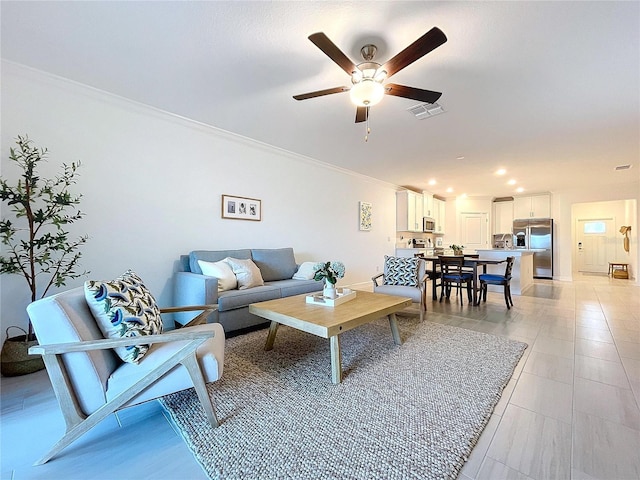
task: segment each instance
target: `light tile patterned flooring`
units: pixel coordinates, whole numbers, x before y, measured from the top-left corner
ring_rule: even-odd
[[[444,302],[429,302],[427,320],[518,339],[529,345],[459,479],[640,479],[640,288],[630,281],[584,275],[571,282],[539,281],[523,296],[514,296],[515,307],[507,312],[501,294],[490,292],[487,303],[477,307]],[[198,479],[206,477],[156,401],[119,413],[120,426],[115,417],[107,419],[44,466],[32,467],[32,463],[58,439],[64,427],[46,373],[40,372],[26,377],[1,378],[0,457],[0,479]]]

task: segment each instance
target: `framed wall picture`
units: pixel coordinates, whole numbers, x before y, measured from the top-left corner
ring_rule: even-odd
[[[359,204],[359,229],[362,231],[370,231],[372,227],[372,204],[367,202],[362,202],[362,200]]]
[[[244,220],[261,221],[261,200],[245,197],[232,196],[223,194],[222,197],[222,218]]]

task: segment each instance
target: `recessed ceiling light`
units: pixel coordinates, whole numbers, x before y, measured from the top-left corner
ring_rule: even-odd
[[[455,190],[451,187],[448,187],[446,191],[447,193],[451,193]]]
[[[463,156],[459,156],[455,158],[458,160],[463,160],[466,158]]]
[[[516,192],[520,193],[524,191],[524,188],[522,187],[520,187],[516,189]]]
[[[511,179],[506,183],[509,185],[514,185],[516,184],[516,180],[515,179]]]
[[[506,170],[503,168],[499,169],[495,172],[498,175],[502,175],[506,174]]]
[[[615,167],[614,169],[617,171],[623,170],[627,170],[631,168],[632,166],[631,164],[628,164],[624,165],[620,165]]]
[[[436,180],[434,179],[430,179],[428,183],[430,185],[434,185],[436,184]]]

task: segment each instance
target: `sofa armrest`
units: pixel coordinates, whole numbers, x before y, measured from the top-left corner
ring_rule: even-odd
[[[378,284],[378,279],[382,277],[384,277],[384,273],[381,273],[373,277],[372,278],[372,282],[373,280],[374,287],[381,286],[379,285]]]
[[[177,306],[210,305],[218,303],[218,280],[217,278],[189,272],[176,272],[174,275],[174,295],[173,304]],[[181,324],[186,324],[193,318],[193,314],[186,312],[174,313],[174,320]]]

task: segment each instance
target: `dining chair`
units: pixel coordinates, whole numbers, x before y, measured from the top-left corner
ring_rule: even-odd
[[[426,262],[422,259],[417,257],[399,257],[385,256],[385,265],[382,273],[372,277],[373,285],[373,292],[384,294],[411,298],[413,303],[418,303],[420,311],[420,320],[424,320],[424,313],[426,310],[426,282],[428,277],[425,273],[425,266]]]
[[[102,285],[95,291],[97,299],[111,305],[111,324],[122,330],[130,322],[138,331],[130,331],[119,338],[106,338],[88,298],[86,285],[43,298],[28,305],[27,311],[40,344],[29,349],[30,354],[41,354],[66,425],[66,433],[35,465],[43,464],[108,416],[120,410],[182,390],[194,387],[205,414],[213,428],[219,425],[206,384],[220,379],[223,371],[225,339],[224,330],[220,324],[200,324],[216,309],[217,305],[158,308],[137,295],[146,287],[129,283],[115,291]],[[173,313],[177,311],[191,311],[198,316],[185,327],[162,333],[162,327],[148,334],[138,330],[152,312],[158,320],[161,313]],[[123,352],[127,355],[140,354],[136,358],[120,357]]]
[[[464,256],[459,255],[457,256],[439,256],[441,272],[441,290],[440,301],[441,303],[445,295],[449,300],[452,286],[455,284],[457,296],[459,293],[461,304],[463,306],[462,286],[466,284],[467,294],[469,302],[472,303],[472,291],[473,273],[465,270],[464,265]]]
[[[483,274],[479,275],[479,279],[481,287],[480,293],[482,296],[484,302],[486,302],[487,294],[487,284],[503,286],[505,302],[508,309],[510,309],[513,304],[510,289],[510,283],[512,276],[512,270],[515,258],[512,256],[506,259],[507,264],[506,266],[504,275],[492,274]]]

